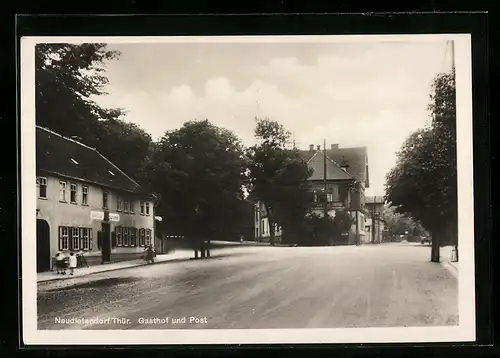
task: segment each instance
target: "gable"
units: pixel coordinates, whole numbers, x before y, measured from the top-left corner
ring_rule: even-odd
[[[344,159],[350,167],[346,170],[354,176],[357,180],[365,182],[365,187],[369,188],[368,164],[367,147],[356,147],[354,148],[343,148],[331,149],[327,150],[327,156],[337,163],[342,163]]]
[[[311,159],[309,160],[308,165],[313,171],[312,175],[309,178],[309,180],[324,180],[325,176],[325,157],[322,151],[317,151]],[[326,160],[326,180],[349,180],[353,178],[349,173],[345,171],[336,163],[327,157]]]

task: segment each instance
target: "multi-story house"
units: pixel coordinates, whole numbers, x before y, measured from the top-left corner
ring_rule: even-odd
[[[385,203],[384,197],[380,196],[366,196],[366,208],[368,219],[366,223],[366,231],[371,243],[381,243],[383,240],[383,234],[385,227],[382,215]]]
[[[331,145],[330,149],[326,150],[320,146],[309,145],[309,150],[299,150],[300,155],[312,170],[312,174],[309,178],[314,195],[313,213],[322,216],[326,213],[333,218],[338,210],[349,210],[353,219],[351,231],[346,239],[348,244],[355,244],[369,242],[365,227],[366,216],[365,199],[365,188],[369,187],[367,147],[341,148],[336,145]],[[256,240],[268,236],[268,225],[263,204],[256,203],[255,220]]]
[[[140,185],[128,176],[95,149],[73,139],[65,137],[47,129],[37,126],[36,130],[37,216],[37,272],[53,269],[53,258],[57,252],[83,251],[89,264],[104,263],[137,258],[148,245],[154,245],[154,212],[153,197],[142,191]]]

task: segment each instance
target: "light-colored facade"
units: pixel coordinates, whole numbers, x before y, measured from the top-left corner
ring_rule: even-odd
[[[261,202],[257,202],[254,207],[254,215],[255,215],[254,219],[255,237],[256,241],[263,242],[268,242],[271,236],[270,233],[270,226],[265,207]],[[281,228],[275,223],[275,239],[277,243],[281,241],[282,232]]]
[[[37,170],[37,202],[36,206],[37,224],[37,271],[53,270],[53,260],[57,252],[83,252],[88,264],[93,264],[137,258],[150,245],[155,246],[155,225],[153,200],[138,190],[132,191],[93,182],[84,177],[90,166],[104,165],[108,174],[113,177],[121,176],[121,180],[129,180],[136,184],[116,167],[99,154],[91,153],[93,159],[91,163],[85,163],[86,157],[81,151],[96,151],[75,141],[38,128],[42,142],[37,150],[46,150],[40,157]],[[83,146],[68,154],[54,153],[55,147],[43,148],[45,139],[71,142],[69,147]],[[71,169],[71,165],[85,167],[79,176],[75,175],[80,168]],[[67,156],[68,163],[61,163],[61,158],[66,159]],[[44,136],[51,135],[50,139]],[[103,158],[101,162],[97,158]]]
[[[368,196],[366,199],[366,205],[367,219],[366,223],[367,231],[367,237],[371,243],[381,243],[383,240],[383,233],[385,229],[385,224],[383,220],[382,215],[385,203],[384,197],[378,196]]]
[[[107,208],[110,214],[110,227],[112,235],[111,254],[143,252],[145,246],[154,245],[154,222],[153,203],[147,200],[143,201],[128,197],[115,191],[110,190],[89,183],[61,178],[41,176],[37,178],[37,219],[47,221],[50,229],[51,258],[59,251],[76,251],[83,250],[89,256],[101,256],[101,245],[96,234],[103,229],[101,216],[104,212],[103,198],[107,195]],[[126,211],[122,206],[124,202],[128,202]],[[45,195],[40,197],[40,192]]]

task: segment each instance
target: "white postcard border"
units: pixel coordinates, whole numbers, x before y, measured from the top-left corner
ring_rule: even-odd
[[[20,126],[21,142],[21,168],[22,268],[21,272],[23,297],[22,306],[23,339],[25,344],[80,345],[97,344],[115,345],[166,344],[213,344],[306,343],[397,343],[462,342],[475,340],[475,312],[473,179],[471,41],[470,34],[449,34],[427,35],[368,35],[290,36],[150,37],[22,37],[21,42],[21,122]],[[208,43],[275,42],[345,42],[400,41],[404,42],[421,41],[439,41],[454,40],[456,53],[457,119],[457,160],[460,264],[459,277],[459,325],[452,327],[341,328],[331,329],[309,329],[183,330],[46,330],[37,330],[36,227],[35,104],[35,66],[34,47],[36,43],[73,43],[90,42],[113,43],[173,43],[199,42]]]

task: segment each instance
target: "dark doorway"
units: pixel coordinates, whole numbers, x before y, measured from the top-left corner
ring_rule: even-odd
[[[50,270],[51,257],[50,248],[50,229],[48,224],[45,220],[37,219],[37,255],[37,260],[36,258],[37,266],[37,272],[44,272]]]
[[[108,223],[102,223],[102,234],[101,241],[102,259],[102,263],[106,263],[111,261],[111,241],[110,228],[110,224]]]

